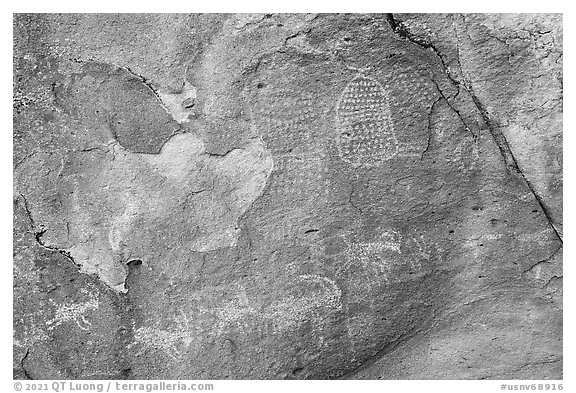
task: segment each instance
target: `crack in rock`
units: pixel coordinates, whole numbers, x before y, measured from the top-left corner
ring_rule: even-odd
[[[463,84],[452,76],[441,53],[433,44],[414,35],[404,26],[402,22],[397,21],[392,14],[388,14],[387,19],[393,32],[400,37],[409,41],[425,49],[431,49],[440,61],[443,71],[454,86],[458,87],[462,86],[471,98],[476,108],[480,114],[499,150],[509,171],[518,177],[528,188],[534,197],[545,216],[550,227],[554,232],[561,243],[563,243],[563,239],[553,223],[551,216],[542,199],[523,172],[520,168],[507,140],[497,124],[491,119],[487,111],[479,99],[474,93],[471,83],[465,80]],[[446,100],[450,108],[454,110],[458,115],[461,121],[466,124],[458,111]],[[435,81],[434,82],[438,90],[443,97],[445,96]]]
[[[28,356],[29,356],[30,350],[31,349],[27,348],[25,353],[20,362],[20,366],[25,376],[28,380],[34,380],[34,379],[29,373],[25,366],[25,362]]]

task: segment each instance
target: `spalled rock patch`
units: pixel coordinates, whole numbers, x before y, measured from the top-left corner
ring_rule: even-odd
[[[142,260],[147,264],[153,264],[159,249],[173,243],[191,252],[205,252],[224,247],[235,247],[239,234],[238,219],[262,192],[272,169],[272,160],[261,142],[255,141],[244,148],[232,151],[223,157],[205,155],[203,142],[192,134],[180,134],[171,138],[157,155],[130,153],[117,144],[110,145],[110,153],[102,153],[109,161],[104,164],[101,172],[92,177],[75,177],[70,180],[72,188],[66,197],[58,200],[65,207],[60,210],[56,222],[51,221],[51,216],[32,211],[34,218],[48,228],[43,234],[43,245],[68,252],[83,272],[95,274],[112,288],[123,291],[126,274],[125,264],[132,259]],[[51,231],[63,222],[66,228]],[[65,165],[62,176],[67,177]]]
[[[80,73],[71,74],[62,84],[54,83],[53,89],[57,104],[62,106],[65,112],[78,119],[87,127],[102,133],[104,138],[117,140],[125,150],[135,153],[144,153],[157,154],[165,143],[179,128],[170,114],[163,108],[161,100],[150,86],[140,77],[135,75],[125,68],[93,62],[81,63]]]

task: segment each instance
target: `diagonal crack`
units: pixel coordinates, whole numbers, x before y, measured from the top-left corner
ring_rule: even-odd
[[[498,125],[489,117],[488,113],[478,98],[474,93],[471,84],[468,86],[464,86],[471,97],[476,107],[480,113],[491,135],[499,149],[506,165],[509,171],[524,181],[524,182],[534,197],[545,216],[549,225],[556,235],[561,243],[563,244],[563,239],[553,223],[551,215],[544,203],[541,196],[537,192],[529,180],[520,168],[507,140]]]
[[[453,85],[458,88],[462,87],[468,93],[481,116],[492,137],[499,149],[508,170],[526,184],[528,188],[533,195],[545,216],[550,227],[554,232],[561,243],[563,244],[563,239],[560,235],[553,222],[551,215],[540,196],[520,168],[507,140],[498,125],[490,117],[487,111],[473,90],[471,82],[467,81],[462,70],[461,71],[464,79],[464,83],[462,83],[452,76],[441,53],[432,43],[425,40],[412,34],[401,21],[396,20],[391,13],[387,15],[387,20],[393,32],[400,37],[409,41],[425,49],[431,49],[438,58],[446,75]],[[464,121],[457,110],[448,103],[453,110],[457,113],[463,123]],[[434,82],[441,95],[446,98],[439,87],[434,80]],[[461,67],[460,60],[457,60]],[[458,53],[460,51],[458,43]]]
[[[164,110],[165,110],[167,114],[171,116],[170,112],[165,106],[163,101],[158,93],[149,80],[145,78],[145,77],[137,73],[132,70],[127,66],[120,66],[118,67],[123,69],[140,80],[140,82],[150,90],[156,98],[158,102]]]
[[[442,65],[443,70],[453,85],[457,87],[461,84],[450,74],[449,69],[439,51],[434,44],[412,34],[406,27],[403,23],[395,19],[392,13],[388,13],[386,18],[393,32],[400,37],[409,41],[425,49],[429,49],[433,51],[440,61]]]
[[[458,89],[458,93],[451,99],[454,99],[460,92],[461,83],[452,76],[439,50],[432,43],[418,37],[413,34],[405,27],[403,23],[394,18],[393,14],[389,13],[387,16],[387,20],[393,32],[400,37],[409,41],[427,50],[432,50],[439,60],[446,75],[451,83]],[[471,133],[473,138],[478,137],[467,124],[461,114],[460,111],[453,106],[448,98],[440,88],[437,82],[433,78],[432,80],[442,98],[446,101],[451,110],[455,112],[467,131]]]
[[[468,125],[461,114],[459,110],[454,107],[450,102],[448,98],[440,88],[436,80],[432,79],[431,79],[440,95],[440,99],[443,99],[447,104],[450,109],[454,112],[455,112],[461,122],[467,131],[471,133],[472,136],[475,140],[478,136],[472,130]]]
[[[559,275],[553,275],[542,287],[542,288],[546,288],[548,286],[554,281],[563,279],[563,275],[557,276]]]

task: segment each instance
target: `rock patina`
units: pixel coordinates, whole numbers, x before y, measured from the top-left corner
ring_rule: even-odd
[[[182,15],[15,14],[14,19],[14,377],[36,379],[306,379],[364,378],[401,379],[562,379],[562,15],[522,15],[204,14]]]

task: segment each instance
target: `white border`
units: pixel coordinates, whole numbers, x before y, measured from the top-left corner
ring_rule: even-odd
[[[13,391],[12,372],[12,229],[12,198],[8,191],[12,189],[12,138],[10,130],[12,126],[11,98],[12,94],[11,66],[12,40],[12,12],[215,12],[375,12],[397,12],[401,8],[400,12],[564,12],[564,58],[565,70],[573,71],[570,64],[574,64],[572,55],[574,26],[575,19],[566,2],[550,1],[517,1],[511,2],[497,1],[467,2],[414,1],[384,3],[371,1],[326,2],[317,4],[301,0],[275,4],[269,1],[227,2],[211,0],[207,2],[171,2],[165,1],[152,3],[107,1],[88,2],[76,1],[23,1],[4,4],[1,23],[2,49],[6,56],[2,81],[2,118],[6,128],[1,134],[2,162],[1,169],[4,191],[1,196],[2,248],[2,272],[0,276],[2,292],[2,309],[4,322],[2,326],[2,343],[3,353],[0,369],[2,391]],[[216,392],[239,391],[268,392],[272,389],[282,392],[290,390],[309,391],[329,390],[340,391],[355,390],[385,392],[414,391],[427,392],[431,391],[452,392],[497,392],[502,381],[282,381],[212,381],[216,387]],[[568,370],[576,370],[573,358],[574,340],[571,335],[575,328],[572,302],[574,290],[570,283],[573,279],[574,268],[572,264],[574,253],[571,243],[572,233],[571,221],[574,217],[575,208],[569,195],[574,195],[574,182],[569,175],[564,182],[565,198],[568,202],[564,204],[564,237],[568,245],[564,251],[564,276],[568,278],[568,282],[564,281],[565,328],[564,341],[564,381],[515,381],[525,385],[552,383],[563,383],[565,392],[575,391],[573,373]],[[574,126],[573,73],[564,73],[566,115],[564,119],[564,151],[571,153],[566,147],[575,146]],[[576,168],[574,155],[566,154],[564,166],[568,175]]]

